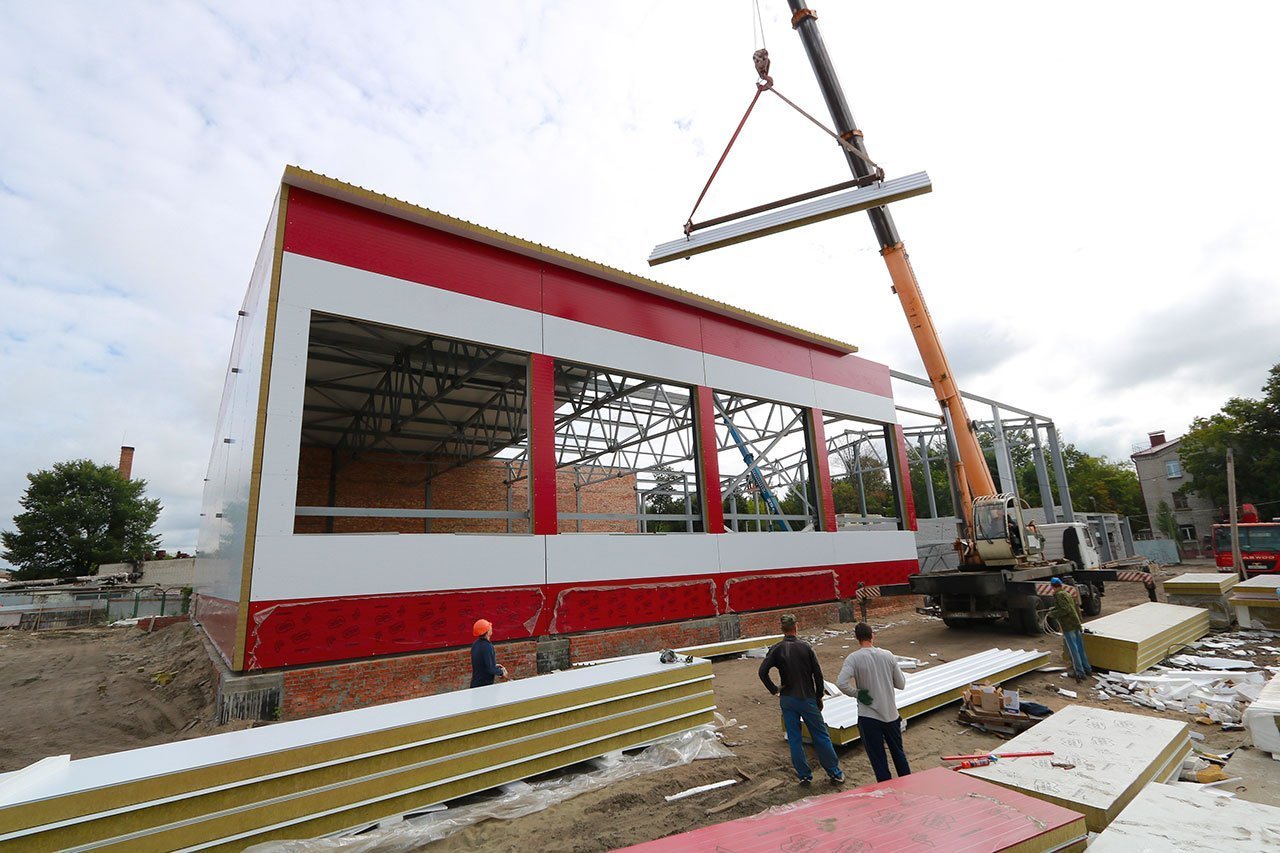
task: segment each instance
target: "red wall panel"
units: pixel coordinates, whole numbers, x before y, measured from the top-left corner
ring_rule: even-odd
[[[702,348],[705,353],[790,373],[807,378],[812,378],[812,367],[809,354],[809,346],[763,329],[716,315],[704,314],[702,318]]]
[[[836,532],[838,528],[834,502],[822,409],[812,408],[809,415],[811,435],[811,449],[817,473],[818,498],[820,506],[821,522],[820,529],[830,532]]]
[[[528,637],[544,604],[544,596],[540,587],[515,588],[274,602],[251,603],[245,668],[258,669],[358,658],[471,644],[473,621],[484,617],[493,623],[495,640]]]
[[[853,354],[840,354],[818,349],[811,349],[810,354],[813,378],[825,382],[886,397],[892,397],[890,370],[887,366],[865,359]]]
[[[285,251],[535,311],[541,310],[541,281],[538,261],[301,189],[292,188],[289,195],[284,244]]]
[[[595,586],[575,586],[560,590],[556,596],[550,629],[552,633],[571,633],[624,626],[686,620],[716,615],[715,582],[710,578],[657,583],[623,583]]]
[[[837,578],[835,573],[828,569],[816,570],[794,570],[783,573],[768,573],[731,579],[725,583],[725,595],[729,612],[738,612],[770,609],[837,599]]]
[[[712,389],[699,385],[695,390],[694,400],[699,458],[699,481],[703,483],[704,531],[713,534],[724,534],[723,502],[719,488],[720,476],[718,465],[717,440],[715,430],[715,409]]]
[[[557,485],[555,464],[554,383],[554,360],[547,356],[535,354],[530,357],[529,377],[530,421],[530,469],[533,494],[532,503],[532,533],[539,535],[549,535],[558,533],[557,498]]]
[[[702,346],[700,324],[696,310],[650,293],[605,282],[574,271],[546,266],[543,280],[543,309],[546,314],[700,351]]]

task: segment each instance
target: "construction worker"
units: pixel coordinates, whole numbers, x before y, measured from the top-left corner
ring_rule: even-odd
[[[491,640],[493,629],[491,623],[485,619],[478,619],[473,626],[473,634],[475,638],[471,650],[472,674],[470,688],[492,685],[497,677],[508,679],[507,669],[496,662],[496,655]]]
[[[844,694],[858,699],[858,727],[862,742],[878,782],[891,779],[888,760],[885,753],[886,745],[899,777],[909,775],[911,770],[903,747],[900,716],[897,707],[895,689],[905,689],[906,680],[895,656],[887,650],[875,647],[873,629],[863,621],[855,626],[855,637],[861,647],[847,657],[837,678],[837,686]]]
[[[833,784],[843,784],[845,777],[839,766],[837,756],[822,715],[823,697],[825,684],[819,662],[811,647],[796,636],[796,618],[790,614],[785,614],[779,619],[784,639],[770,648],[759,669],[759,677],[772,695],[780,695],[780,704],[793,766],[802,786],[812,783],[812,772],[804,750],[801,733],[801,722],[807,728],[820,763]],[[775,667],[779,672],[781,687],[775,685],[769,673]]]
[[[1074,680],[1078,682],[1093,673],[1088,661],[1083,643],[1082,620],[1075,602],[1060,578],[1054,576],[1050,581],[1053,592],[1053,603],[1051,614],[1056,620],[1063,634],[1065,644],[1072,663]]]

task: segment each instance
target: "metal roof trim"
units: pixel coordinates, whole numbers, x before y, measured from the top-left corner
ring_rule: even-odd
[[[286,165],[281,184],[313,192],[525,256],[542,260],[559,267],[583,273],[619,285],[649,293],[669,300],[700,309],[799,341],[844,354],[858,353],[857,346],[794,326],[685,290],[494,230],[293,165]]]

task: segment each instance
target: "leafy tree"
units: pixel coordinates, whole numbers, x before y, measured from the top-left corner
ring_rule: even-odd
[[[90,575],[103,563],[138,561],[146,558],[159,545],[159,537],[151,532],[161,508],[159,501],[144,498],[145,480],[125,480],[114,467],[83,459],[57,463],[52,468],[27,475],[30,484],[20,502],[24,511],[14,517],[15,531],[0,531],[0,542],[5,550],[2,556],[16,567],[14,578],[24,580]]]
[[[1225,455],[1228,448],[1234,450],[1237,501],[1265,505],[1280,501],[1280,363],[1271,367],[1260,400],[1239,397],[1228,400],[1221,411],[1207,418],[1197,417],[1178,445],[1178,454],[1191,481],[1180,490],[1184,493],[1195,491],[1223,508],[1227,503]]]
[[[1061,449],[1074,510],[1086,512],[1112,512],[1135,519],[1145,518],[1146,511],[1139,482],[1131,462],[1111,462],[1104,456],[1093,456],[1068,443]],[[1039,484],[1034,464],[1029,455],[1027,463],[1018,467],[1015,473],[1018,480],[1021,495],[1032,506],[1042,505]],[[1061,506],[1060,494],[1051,474],[1051,488],[1055,505]],[[1052,473],[1052,464],[1046,449],[1045,454],[1045,468]]]
[[[1177,520],[1169,504],[1162,499],[1158,504],[1155,521],[1157,530],[1176,543],[1180,541],[1180,532]]]

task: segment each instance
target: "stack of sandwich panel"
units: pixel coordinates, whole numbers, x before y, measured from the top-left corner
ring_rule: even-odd
[[[1059,711],[1001,746],[1001,752],[1053,751],[1053,756],[1011,759],[963,772],[1084,814],[1090,831],[1099,832],[1108,826],[1146,784],[1154,781],[1165,782],[1179,774],[1182,762],[1191,750],[1187,723],[1075,705]]]
[[[1238,579],[1233,573],[1189,573],[1163,581],[1163,584],[1169,604],[1204,608],[1209,611],[1211,626],[1215,628],[1228,628],[1234,620],[1234,615],[1227,601],[1227,593],[1238,583]]]
[[[907,719],[960,699],[967,688],[976,681],[997,684],[1043,666],[1048,660],[1048,653],[1040,651],[992,649],[917,672],[905,673],[906,688],[896,691],[895,701],[901,717]],[[841,696],[825,698],[823,715],[833,742],[842,745],[858,740],[858,702],[854,697]]]
[[[1229,602],[1234,607],[1237,620],[1241,628],[1261,627],[1280,630],[1280,575],[1255,577],[1237,584],[1232,590]]]
[[[1085,651],[1092,667],[1129,673],[1139,673],[1207,634],[1210,628],[1209,612],[1205,609],[1160,603],[1149,602],[1091,621],[1085,627],[1091,632],[1084,635]]]
[[[712,666],[705,660],[665,666],[650,656],[524,680],[73,761],[48,760],[0,778],[0,845],[36,851],[91,846],[132,850],[170,850],[189,847],[239,849],[269,839],[308,838],[371,825],[384,819],[625,748],[635,747],[713,720]]]
[[[1255,853],[1259,851],[1280,849],[1280,808],[1170,785],[1153,784],[1145,787],[1105,830],[1089,846],[1090,853],[1137,853],[1148,850],[1212,850],[1216,853]]]
[[[744,638],[673,649],[675,653],[681,656],[693,656],[699,658],[714,658],[739,654],[750,650],[768,648],[782,640],[782,634]],[[592,666],[651,654],[655,655],[659,654],[659,649],[634,654],[593,660],[575,662],[570,665],[575,667]]]
[[[1085,850],[1087,835],[1084,819],[1079,813],[942,768],[932,769],[846,792],[811,798],[750,817],[667,837],[626,849],[635,853],[700,853],[790,851],[845,853],[852,851],[892,851],[896,853],[995,853],[1002,850],[1029,853]]]
[[[1248,731],[1254,747],[1265,752],[1271,753],[1273,758],[1280,760],[1280,676],[1273,676],[1263,687],[1257,699],[1244,710],[1242,721]]]

